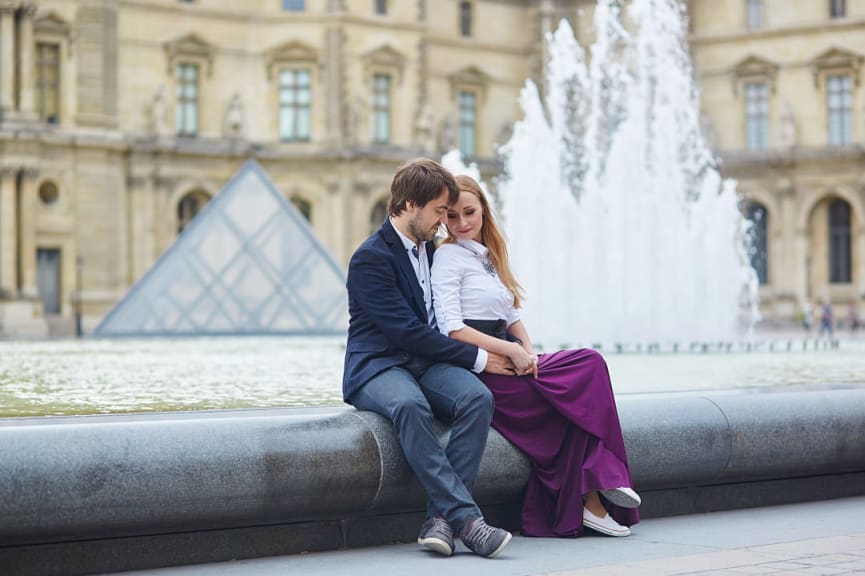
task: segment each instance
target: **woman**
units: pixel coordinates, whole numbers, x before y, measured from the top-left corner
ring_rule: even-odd
[[[629,526],[637,523],[640,498],[633,490],[622,435],[606,364],[600,354],[590,349],[572,350],[536,355],[518,312],[523,294],[509,267],[505,243],[485,196],[476,182],[468,176],[456,176],[460,200],[448,211],[448,236],[436,252],[431,274],[436,317],[440,330],[451,337],[509,357],[515,366],[513,377],[481,373],[481,378],[495,397],[494,428],[529,457],[533,466],[522,508],[522,534],[530,536],[581,536],[584,526],[611,536],[629,536]]]

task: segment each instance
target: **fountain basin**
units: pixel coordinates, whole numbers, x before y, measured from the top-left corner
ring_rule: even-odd
[[[222,560],[412,540],[424,513],[425,496],[405,463],[390,424],[374,414],[345,409],[272,409],[147,415],[7,419],[0,421],[0,562],[15,574],[78,574]],[[644,517],[865,494],[865,389],[800,392],[707,394],[688,396],[624,397],[618,402],[635,485],[644,495]],[[492,430],[476,488],[477,499],[490,519],[516,529],[520,494],[530,469],[523,456]],[[448,430],[440,428],[443,443]]]

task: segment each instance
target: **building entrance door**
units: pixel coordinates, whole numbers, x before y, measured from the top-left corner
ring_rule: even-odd
[[[43,311],[45,315],[60,313],[60,274],[61,252],[59,249],[37,249],[37,281],[38,291],[43,304]]]

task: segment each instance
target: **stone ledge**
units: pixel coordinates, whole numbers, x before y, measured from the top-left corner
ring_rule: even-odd
[[[251,410],[174,414],[0,420],[0,566],[15,566],[15,574],[78,574],[374,544],[414,538],[426,498],[406,465],[389,423],[374,414],[336,408],[329,410]],[[821,392],[714,394],[674,397],[619,397],[619,408],[635,485],[644,495],[643,515],[677,514],[865,493],[865,390],[834,390]],[[529,472],[528,461],[492,430],[476,487],[476,498],[487,514],[516,529],[519,498]],[[443,443],[448,431],[439,429]]]

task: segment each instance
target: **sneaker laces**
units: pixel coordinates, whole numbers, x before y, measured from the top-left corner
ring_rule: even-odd
[[[444,518],[436,515],[433,519],[433,528],[440,531],[444,533],[452,539],[453,537],[453,532],[452,528],[448,522]]]
[[[482,519],[478,518],[472,523],[470,528],[466,534],[465,538],[475,543],[483,545],[491,538],[495,536],[497,529],[489,525]]]

